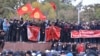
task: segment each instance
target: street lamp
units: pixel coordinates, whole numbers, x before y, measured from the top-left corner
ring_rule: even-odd
[[[78,24],[80,24],[80,12],[81,8],[80,7],[76,9],[78,9]]]
[[[78,11],[78,19],[77,23],[80,24],[80,13],[82,5],[82,2],[84,0],[81,0],[81,2],[76,6]]]

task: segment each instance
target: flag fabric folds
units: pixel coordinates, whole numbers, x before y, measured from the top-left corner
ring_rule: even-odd
[[[44,16],[43,14],[40,10],[39,8],[34,8],[34,9],[30,15],[30,19],[31,18],[42,20],[45,20],[46,18],[45,14]]]
[[[50,28],[46,28],[45,31],[45,35],[46,41],[49,41],[53,38],[51,38]]]
[[[29,3],[26,4],[22,6],[17,9],[17,13],[19,16],[23,16],[24,14],[28,14],[30,18],[38,19],[41,20],[45,20],[46,18],[46,17],[41,11],[39,8],[35,8],[33,9],[31,4]]]
[[[31,13],[32,11],[32,7],[30,3],[28,3],[24,5],[23,6],[18,8],[17,11],[18,15],[22,16],[23,15],[27,13]]]
[[[60,28],[56,26],[55,25],[54,31],[55,39],[58,40],[59,40],[60,36],[60,32],[61,28]]]
[[[27,29],[28,39],[32,41],[38,41],[39,34],[40,32],[40,28],[36,26],[28,26]]]
[[[46,41],[55,40],[59,40],[60,36],[60,30],[62,29],[56,26],[51,26],[48,28],[46,28],[45,33]]]

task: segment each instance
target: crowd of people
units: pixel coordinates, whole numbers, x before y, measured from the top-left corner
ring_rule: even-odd
[[[80,38],[71,38],[71,31],[74,30],[100,30],[100,21],[95,20],[88,22],[83,21],[79,24],[76,22],[67,22],[63,20],[58,20],[58,19],[52,22],[49,20],[44,21],[36,20],[37,21],[33,20],[23,20],[23,18],[16,20],[18,19],[11,19],[9,20],[4,18],[4,19],[1,20],[0,18],[0,39],[2,44],[3,42],[2,46],[0,46],[2,49],[4,45],[5,40],[6,41],[12,41],[10,42],[22,41],[27,42],[31,40],[28,40],[27,33],[27,26],[36,26],[40,27],[40,37],[39,41],[45,41],[45,29],[48,27],[53,25],[61,28],[60,35],[60,39],[58,40],[50,40],[52,41],[52,45],[50,50],[46,50],[45,52],[37,51],[30,50],[28,51],[17,51],[15,52],[11,50],[5,50],[1,52],[1,56],[67,56],[65,55],[70,56],[80,56],[87,55],[87,56],[91,55],[98,56],[99,52],[99,48],[98,50],[96,45],[93,46],[91,43],[100,43],[100,38],[84,38],[86,39]],[[86,42],[86,43],[82,43],[82,42]],[[89,44],[87,44],[88,41]],[[77,44],[78,43],[80,44]]]
[[[50,49],[58,51],[62,51],[66,54],[64,55],[67,56],[65,55],[70,56],[92,56],[90,55],[98,56],[99,55],[99,51],[97,47],[97,45],[94,45],[90,43],[75,43],[77,42],[72,43],[68,43],[64,42],[66,43],[56,42],[52,45],[52,48]],[[69,54],[70,52],[70,55]],[[67,55],[67,54],[68,54],[69,55]]]
[[[3,50],[0,54],[0,56],[96,56],[100,55],[100,50],[98,50],[97,45],[94,45],[90,43],[78,43],[78,45],[75,41],[75,43],[69,43],[63,42],[65,43],[59,42],[56,42],[52,43],[51,47],[48,51],[48,49],[43,51],[36,50],[32,50],[20,51],[6,50]]]
[[[50,20],[42,21],[37,20],[39,21],[31,20],[23,20],[23,18],[19,19],[21,20],[13,19],[9,19],[11,20],[6,19],[0,20],[0,30],[1,28],[0,32],[0,36],[3,36],[5,34],[4,38],[0,38],[0,39],[4,39],[6,41],[25,41],[25,42],[29,41],[27,35],[27,26],[30,26],[28,25],[32,26],[32,25],[40,27],[40,40],[38,41],[45,41],[45,31],[46,27],[48,27],[52,25],[57,26],[61,28],[60,37],[60,39],[56,41],[65,42],[86,42],[99,43],[100,38],[85,38],[87,39],[77,38],[78,39],[71,38],[71,31],[74,30],[82,30],[80,29],[85,30],[100,30],[100,21],[94,20],[89,22],[85,22],[85,21],[80,22],[80,24],[79,24],[76,22],[67,22],[63,20],[58,20],[58,19],[52,22]]]

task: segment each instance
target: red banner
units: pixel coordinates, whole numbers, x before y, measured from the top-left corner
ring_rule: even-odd
[[[60,30],[62,30],[58,27],[54,26],[50,26],[50,27],[45,29],[45,33],[46,41],[49,41],[54,39],[55,40],[59,40],[60,38]]]
[[[40,28],[36,26],[28,26],[27,28],[28,38],[29,40],[34,41],[38,41],[39,31],[40,33]]]
[[[100,36],[100,30],[78,30],[80,31],[76,30],[72,30],[74,31],[71,31],[71,38],[99,38]]]

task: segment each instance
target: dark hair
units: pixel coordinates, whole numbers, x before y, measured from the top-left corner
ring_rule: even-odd
[[[31,51],[27,51],[26,54],[31,55]]]
[[[13,51],[8,51],[8,54],[13,54]]]
[[[90,50],[87,52],[87,56],[98,56],[97,52],[94,51],[94,50]]]
[[[44,52],[40,53],[43,55],[41,56],[46,56],[46,53],[42,53]]]
[[[25,53],[22,51],[17,51],[12,55],[15,56],[25,56]]]

